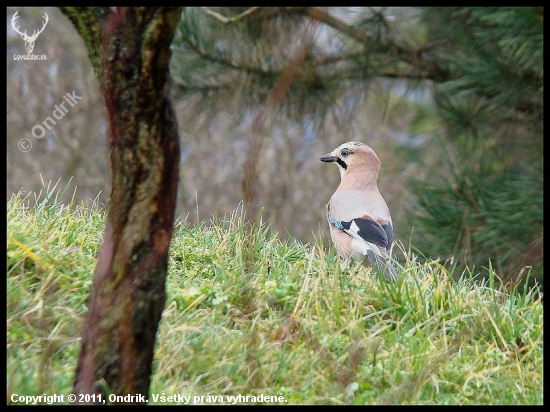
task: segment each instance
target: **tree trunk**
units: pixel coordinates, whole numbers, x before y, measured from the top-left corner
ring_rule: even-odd
[[[170,45],[182,8],[61,8],[74,25],[85,42],[107,109],[112,181],[111,197],[105,230],[91,289],[74,383],[75,403],[102,403],[106,395],[139,395],[143,397],[116,399],[113,403],[143,403],[148,399],[156,334],[165,302],[165,281],[175,210],[179,168],[179,138],[176,120],[169,97],[169,71]],[[80,398],[79,394],[102,395],[102,400],[96,398]]]

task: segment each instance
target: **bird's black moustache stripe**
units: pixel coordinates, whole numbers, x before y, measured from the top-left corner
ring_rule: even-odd
[[[344,161],[339,158],[335,161],[345,170],[347,169],[347,165]]]

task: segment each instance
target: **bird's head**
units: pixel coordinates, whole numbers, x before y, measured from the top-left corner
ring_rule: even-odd
[[[342,144],[331,152],[321,157],[320,160],[324,162],[332,162],[336,163],[340,171],[342,180],[347,176],[365,179],[370,182],[376,182],[381,163],[374,150],[367,145],[360,142],[353,141]]]

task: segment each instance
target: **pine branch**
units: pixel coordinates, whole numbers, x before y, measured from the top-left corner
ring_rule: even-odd
[[[189,46],[189,48],[197,54],[201,58],[208,61],[213,63],[222,65],[229,68],[249,73],[253,73],[260,74],[266,76],[277,76],[281,72],[273,71],[266,71],[261,69],[261,68],[236,64],[229,60],[225,59],[209,54],[204,51],[195,43],[188,37],[182,37],[182,41]]]
[[[214,11],[208,7],[200,7],[201,10],[211,17],[212,17],[224,24],[229,24],[241,21],[246,17],[253,13],[258,11],[261,7],[252,7],[240,14],[236,16],[228,18]]]
[[[435,63],[434,59],[429,59],[425,54],[427,51],[447,43],[447,41],[430,45],[417,50],[408,50],[395,43],[391,44],[388,51],[395,51],[397,58],[413,66],[420,74],[411,74],[404,77],[415,78],[429,79],[440,82],[450,79],[450,73],[439,66]],[[352,38],[365,46],[369,49],[377,49],[380,45],[379,41],[366,33],[347,23],[329,14],[328,11],[318,7],[302,8],[296,11],[307,15],[312,19],[323,23]]]

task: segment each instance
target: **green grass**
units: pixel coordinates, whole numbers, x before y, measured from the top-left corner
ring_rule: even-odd
[[[335,255],[318,246],[280,240],[265,224],[248,224],[237,214],[192,227],[177,223],[170,254],[166,304],[158,335],[150,394],[190,396],[190,403],[231,402],[227,396],[280,396],[283,404],[542,404],[543,307],[537,293],[519,288],[507,291],[494,274],[484,282],[465,272],[458,281],[438,262],[420,263],[415,255],[401,247],[402,279],[394,284],[374,277],[370,269],[357,266],[344,271]],[[34,207],[27,207],[28,201],[21,193],[8,201],[7,288],[7,403],[13,395],[71,394],[84,315],[105,216],[95,203],[91,208],[58,203],[49,187]]]

